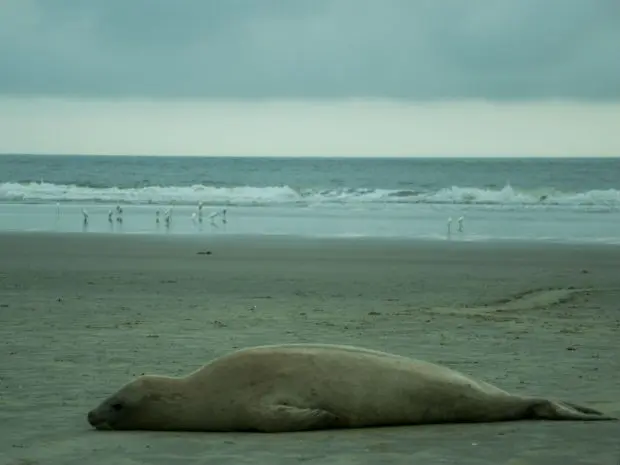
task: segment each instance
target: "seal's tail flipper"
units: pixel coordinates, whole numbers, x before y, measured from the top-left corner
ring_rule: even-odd
[[[550,420],[570,420],[593,421],[617,421],[618,418],[607,415],[597,410],[591,408],[568,402],[559,402],[545,399],[536,400],[532,407],[532,414],[534,418]]]
[[[592,414],[600,416],[605,416],[605,414],[598,410],[570,402],[564,401],[558,402],[563,405],[578,411],[579,412],[587,414]]]

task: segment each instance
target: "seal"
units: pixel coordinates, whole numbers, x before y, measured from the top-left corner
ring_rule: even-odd
[[[185,377],[143,375],[126,384],[87,414],[88,423],[96,429],[224,432],[231,431],[285,432],[325,429],[370,427],[443,423],[512,421],[529,419],[552,420],[617,420],[594,409],[569,402],[514,394],[444,366],[389,353],[351,346],[320,344],[285,344],[253,347],[239,350],[215,359]]]

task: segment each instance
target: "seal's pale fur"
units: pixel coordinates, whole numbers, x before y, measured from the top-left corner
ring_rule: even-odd
[[[292,344],[255,347],[237,351],[214,360],[187,376],[179,378],[144,375],[127,384],[88,414],[90,424],[99,429],[132,430],[209,431],[247,431],[280,432],[318,429],[458,422],[485,422],[530,419],[563,420],[612,420],[616,419],[591,408],[543,398],[516,395],[443,366],[387,353],[349,346],[314,344]]]

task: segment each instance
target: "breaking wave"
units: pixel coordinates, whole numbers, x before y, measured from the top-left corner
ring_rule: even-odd
[[[297,189],[288,186],[258,187],[247,186],[233,187],[221,187],[198,185],[183,187],[152,186],[133,188],[99,187],[57,184],[41,182],[17,183],[0,183],[0,202],[26,202],[30,203],[69,202],[117,203],[136,204],[195,204],[201,200],[205,205],[260,206],[295,204],[299,205],[332,204],[445,204],[478,205],[550,205],[586,207],[620,208],[620,191],[615,189],[599,190],[572,193],[543,188],[528,191],[516,189],[509,185],[499,189],[454,186],[435,191],[343,188],[333,189]]]

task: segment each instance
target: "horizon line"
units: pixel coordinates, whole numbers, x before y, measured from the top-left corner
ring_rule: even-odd
[[[443,154],[421,155],[357,155],[353,154],[347,155],[332,155],[328,154],[298,155],[226,154],[198,154],[194,155],[186,154],[146,154],[100,153],[68,153],[46,152],[22,152],[18,153],[6,152],[0,152],[0,156],[20,156],[51,157],[58,156],[71,157],[121,157],[164,158],[236,158],[247,159],[256,158],[279,159],[395,159],[509,159],[607,159],[620,158],[620,154],[608,155],[585,154],[579,155],[547,155],[525,154],[520,155],[514,154],[480,155],[449,155]]]

